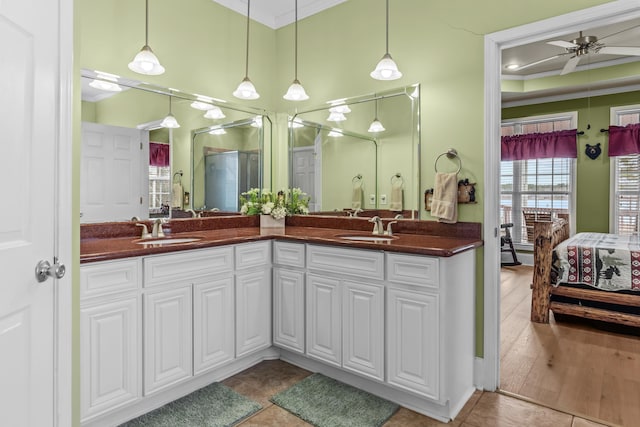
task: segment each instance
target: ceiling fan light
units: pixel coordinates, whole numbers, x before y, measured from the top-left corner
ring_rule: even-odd
[[[170,113],[163,119],[163,120],[160,125],[161,127],[166,128],[171,128],[171,129],[175,128],[179,128],[180,126],[175,117]]]
[[[309,97],[306,93],[303,87],[296,78],[289,87],[287,93],[282,97],[286,100],[293,101],[301,101],[309,99]]]
[[[375,69],[370,74],[371,77],[378,80],[394,80],[398,79],[402,77],[402,73],[398,69],[396,64],[389,53],[385,53],[385,54],[378,63]]]
[[[377,116],[372,122],[369,127],[368,132],[373,133],[381,132],[386,130],[382,124],[378,119]]]
[[[209,109],[205,112],[204,117],[210,119],[221,119],[226,117],[225,115],[219,107],[213,105],[211,106],[214,107]]]
[[[149,46],[145,45],[138,54],[134,57],[133,61],[128,64],[128,68],[137,73],[147,75],[160,75],[165,72],[165,68],[160,63],[158,59]]]
[[[260,97],[255,88],[255,87],[248,77],[245,77],[239,85],[237,89],[233,93],[234,96],[240,99],[252,100],[257,99]]]

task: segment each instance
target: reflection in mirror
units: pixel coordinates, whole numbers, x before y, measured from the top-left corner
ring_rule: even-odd
[[[186,210],[200,205],[190,196],[199,194],[192,173],[192,142],[196,133],[216,127],[225,129],[239,127],[239,123],[252,123],[256,116],[267,117],[262,109],[235,105],[219,99],[160,87],[139,81],[123,79],[111,74],[82,70],[82,143],[81,166],[81,222],[125,221],[137,217],[141,219],[172,216],[192,216]],[[270,152],[271,130],[270,125],[266,133],[263,129],[253,132],[254,146],[248,148],[250,144],[236,135],[239,131],[216,136],[218,148],[223,147],[227,150],[257,150],[259,171],[257,187],[270,187]],[[160,123],[171,112],[181,127],[171,129],[163,128]]]
[[[300,188],[311,196],[310,211],[325,214],[373,216],[372,215],[418,219],[421,199],[419,190],[420,176],[419,160],[420,144],[419,118],[420,100],[420,89],[418,84],[374,94],[332,101],[325,105],[303,111],[290,118],[289,127],[289,152],[290,186]]]
[[[192,146],[192,184],[193,194],[192,203],[193,209],[203,211],[238,212],[240,208],[240,194],[252,188],[261,188],[262,176],[263,152],[262,145],[264,128],[271,129],[271,123],[267,116],[257,116],[250,120],[243,120],[223,125],[194,130]]]

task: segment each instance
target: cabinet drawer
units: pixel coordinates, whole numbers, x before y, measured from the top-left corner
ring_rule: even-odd
[[[99,296],[107,295],[120,292],[135,290],[139,287],[140,273],[140,258],[135,258],[118,261],[110,261],[83,265],[80,269],[80,298],[84,299]]]
[[[299,243],[294,243],[278,241],[274,241],[274,264],[296,267],[300,268],[304,268],[305,264],[305,244]]]
[[[222,247],[220,248],[181,252],[144,258],[144,287],[160,285],[178,281],[190,280],[199,277],[233,270],[233,247]]]
[[[271,241],[263,241],[261,242],[256,242],[237,245],[235,248],[235,253],[236,269],[244,269],[271,263]]]
[[[437,289],[439,286],[439,263],[437,258],[430,257],[387,253],[386,256],[387,280],[401,284],[406,284],[433,288]]]
[[[384,277],[384,257],[383,252],[371,251],[355,249],[348,249],[325,246],[308,245],[307,250],[307,265],[309,269],[316,269],[345,274],[382,280]]]

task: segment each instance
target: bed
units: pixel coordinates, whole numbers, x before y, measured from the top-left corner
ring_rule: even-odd
[[[631,326],[640,327],[640,249],[637,235],[631,238],[602,233],[580,233],[570,239],[568,223],[564,218],[545,222],[534,222],[534,268],[532,290],[531,321],[541,323],[548,323],[550,312]]]

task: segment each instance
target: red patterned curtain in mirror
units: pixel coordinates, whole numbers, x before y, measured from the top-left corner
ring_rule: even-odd
[[[150,142],[149,145],[149,162],[150,166],[166,167],[169,166],[169,157],[170,159],[169,148],[170,148],[169,144]]]

